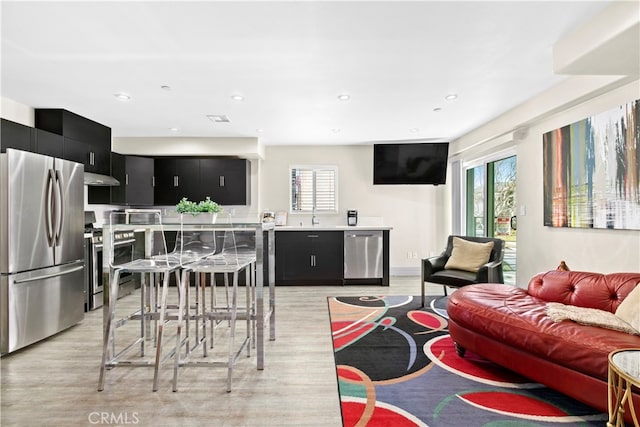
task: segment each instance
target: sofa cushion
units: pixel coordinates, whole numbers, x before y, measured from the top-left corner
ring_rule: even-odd
[[[462,270],[472,272],[477,272],[481,266],[485,264],[489,261],[494,242],[479,243],[466,240],[458,237],[453,237],[453,247],[451,255],[445,265],[445,269]]]
[[[624,320],[612,313],[602,310],[590,308],[565,305],[561,303],[551,302],[547,304],[547,313],[551,319],[557,323],[564,321],[574,321],[583,325],[590,325],[620,331],[631,334],[640,334],[640,332]]]
[[[525,290],[508,285],[492,284],[476,284],[459,289],[450,296],[447,309],[450,318],[464,328],[500,341],[505,344],[566,367],[606,381],[608,354],[615,349],[635,347],[640,347],[640,337],[612,330],[608,330],[593,326],[586,326],[571,322],[556,323],[546,315],[546,301],[528,294]]]
[[[615,315],[633,327],[636,331],[640,331],[640,282],[632,292],[627,295],[615,311]]]

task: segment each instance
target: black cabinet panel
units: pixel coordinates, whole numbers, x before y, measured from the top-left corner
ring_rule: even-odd
[[[185,197],[193,201],[199,201],[204,199],[205,190],[200,185],[200,160],[196,158],[177,158],[175,164],[176,186],[176,204],[181,198]]]
[[[114,177],[120,181],[120,186],[111,187],[111,203],[116,204],[143,206],[154,205],[154,190],[153,186],[154,164],[154,160],[150,158],[134,156],[127,156],[115,153],[112,153],[112,173]]]
[[[11,121],[2,118],[0,126],[0,146],[1,152],[5,152],[7,148],[11,148],[26,151],[34,151],[34,147],[32,135],[33,128]]]
[[[111,129],[108,127],[63,109],[35,109],[35,120],[36,128],[64,136],[63,158],[70,160],[83,163],[86,171],[106,175],[110,174]]]
[[[289,231],[276,233],[276,283],[281,284],[342,284],[344,265],[343,247],[344,235],[342,231]]]
[[[174,205],[183,197],[196,202],[209,197],[214,201],[222,205],[245,205],[249,203],[250,161],[243,159],[235,159],[196,157],[156,157],[155,162],[155,187],[154,192],[156,205]]]
[[[175,177],[175,158],[165,157],[167,158],[154,158],[154,175],[155,179],[154,196],[154,203],[157,205],[169,205],[176,204]]]
[[[211,190],[211,199],[223,205],[245,205],[249,203],[250,197],[250,193],[248,183],[250,179],[250,161],[243,159],[207,159],[201,161],[201,185]]]
[[[64,158],[64,153],[63,149],[64,143],[64,139],[61,135],[39,129],[34,129],[34,137],[35,152],[46,155],[58,158]]]

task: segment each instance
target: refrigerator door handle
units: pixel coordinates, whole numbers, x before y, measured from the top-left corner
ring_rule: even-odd
[[[58,192],[59,210],[56,233],[55,238],[55,245],[59,247],[61,238],[64,225],[65,211],[65,206],[63,180],[61,172],[58,170],[56,170],[56,180]]]
[[[48,245],[51,247],[54,243],[53,220],[52,216],[53,212],[53,183],[55,179],[54,171],[50,168],[47,176],[47,180],[45,194],[45,204],[44,208],[45,214],[45,229]]]
[[[65,275],[74,272],[84,269],[84,265],[80,265],[71,269],[60,272],[33,277],[28,278],[20,280],[15,280],[14,283],[17,284],[43,280],[46,279]]]

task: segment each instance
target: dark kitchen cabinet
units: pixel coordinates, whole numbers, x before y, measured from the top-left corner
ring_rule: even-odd
[[[275,268],[276,284],[323,284],[327,285],[343,283],[344,259],[343,251],[344,233],[340,231],[285,231],[276,233],[276,264]]]
[[[63,109],[35,109],[35,124],[37,128],[63,136],[63,158],[85,164],[85,171],[106,175],[111,174],[111,129],[108,127]]]
[[[155,178],[154,197],[154,203],[157,205],[172,205],[177,204],[179,200],[185,197],[193,201],[201,201],[199,187],[199,158],[193,158],[159,157],[154,159],[154,174]]]
[[[153,184],[154,174],[154,159],[145,157],[123,155],[116,153],[112,153],[111,163],[112,165],[112,176],[120,182],[120,186],[111,187],[111,203],[114,204],[144,206],[149,206],[154,204],[154,188]]]
[[[11,148],[26,151],[34,151],[33,140],[32,136],[33,128],[2,118],[0,126],[0,151],[5,152],[7,148]]]
[[[222,205],[246,205],[250,203],[250,162],[245,159],[202,159],[200,165],[200,187],[209,191],[204,195],[211,197],[211,199]]]
[[[250,177],[250,161],[243,159],[233,159],[198,157],[156,157],[154,166],[155,180],[154,196],[156,205],[173,205],[177,203],[184,197],[196,202],[209,197],[214,201],[223,205],[248,205],[250,197],[249,189]]]
[[[34,151],[41,154],[58,158],[63,158],[63,150],[64,138],[60,135],[40,129],[34,129]]]

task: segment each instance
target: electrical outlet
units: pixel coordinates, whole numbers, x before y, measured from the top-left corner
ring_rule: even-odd
[[[414,259],[418,259],[418,254],[417,252],[413,252],[412,254],[412,258]]]
[[[412,257],[412,252],[410,251],[408,251],[406,255],[407,257],[407,259],[411,259]]]

